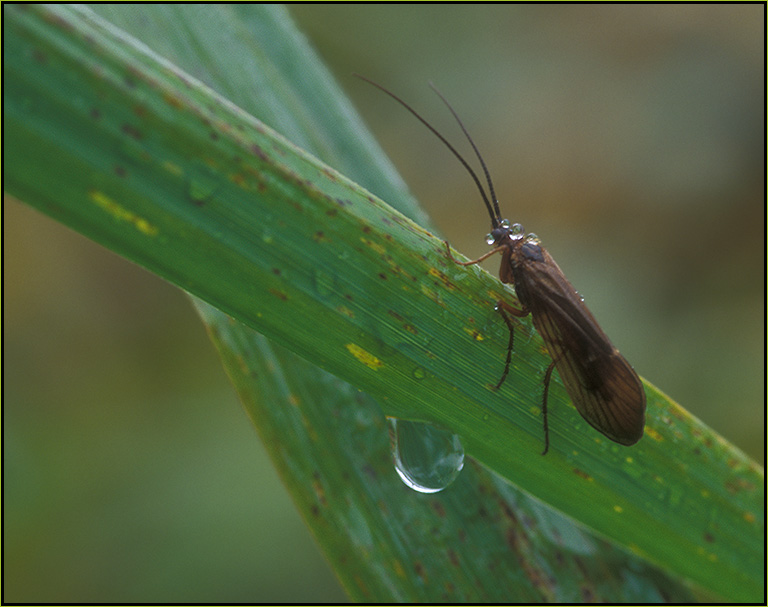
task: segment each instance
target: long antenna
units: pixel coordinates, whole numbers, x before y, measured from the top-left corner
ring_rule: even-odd
[[[447,100],[430,80],[429,86],[440,98],[450,111],[468,140],[478,159],[484,172],[489,188],[491,200],[493,204],[496,219],[500,221],[501,217],[498,200],[496,196],[490,173],[485,162],[473,140],[456,112]]]
[[[407,103],[393,93],[377,83],[357,73],[353,73],[352,75],[374,86],[398,102],[428,128],[455,156],[470,174],[476,185],[486,206],[492,221],[492,227],[496,228],[500,220],[500,213],[498,209],[498,203],[494,197],[494,205],[492,206],[486,193],[480,181],[475,172],[462,156],[459,153],[438,131]],[[488,180],[490,189],[493,196],[493,188],[487,168],[468,133],[452,108],[437,90],[433,88],[450,109],[465,134],[468,138],[472,146],[479,158]]]

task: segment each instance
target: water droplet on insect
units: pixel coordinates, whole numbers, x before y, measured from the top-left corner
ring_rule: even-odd
[[[525,229],[520,223],[516,223],[511,226],[509,230],[510,232],[510,236],[515,237],[522,237],[525,233]]]
[[[405,484],[416,491],[423,493],[435,493],[448,487],[458,476],[464,466],[464,451],[458,436],[447,431],[437,428],[431,424],[388,418],[391,447],[396,471]]]
[[[491,233],[488,233],[485,238],[486,243],[489,245],[489,246],[494,244],[495,243],[495,239]]]
[[[526,242],[530,242],[536,244],[540,244],[540,240],[538,236],[534,233],[529,233],[526,238]]]

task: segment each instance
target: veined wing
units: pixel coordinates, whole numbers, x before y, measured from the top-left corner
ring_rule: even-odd
[[[592,426],[612,440],[625,445],[635,444],[642,436],[644,428],[645,394],[638,376],[626,360],[611,343],[575,290],[546,250],[536,245],[539,250],[536,256],[526,255],[515,275],[515,285],[522,302],[530,310],[534,325],[546,344],[565,387],[578,411]]]

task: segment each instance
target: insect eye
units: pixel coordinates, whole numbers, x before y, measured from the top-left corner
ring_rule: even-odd
[[[494,228],[486,237],[486,242],[488,245],[492,245],[498,242],[509,234],[509,226],[501,224],[501,227]]]

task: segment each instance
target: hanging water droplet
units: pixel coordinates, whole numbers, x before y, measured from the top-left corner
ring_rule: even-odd
[[[396,471],[407,486],[421,493],[433,493],[443,490],[455,480],[464,466],[464,451],[458,436],[426,423],[407,421],[394,418],[388,418],[391,446]]]

